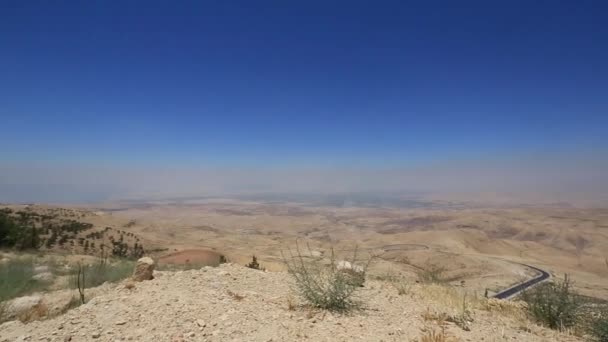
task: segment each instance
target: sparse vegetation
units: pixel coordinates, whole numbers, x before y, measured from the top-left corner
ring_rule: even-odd
[[[0,263],[0,302],[1,302],[39,290],[46,288],[49,284],[45,282],[33,279],[35,266],[33,258],[16,258],[7,262]]]
[[[447,334],[445,327],[443,324],[439,326],[439,329],[431,328],[424,329],[421,336],[419,337],[420,342],[453,342],[458,341]]]
[[[114,257],[137,259],[144,255],[144,249],[139,239],[132,233],[114,229],[107,227],[103,230],[95,232],[91,223],[77,221],[73,219],[68,219],[64,217],[82,217],[69,210],[59,208],[51,209],[46,212],[37,212],[27,209],[16,211],[9,208],[1,208],[0,213],[0,247],[13,248],[17,250],[58,249],[77,251],[86,254],[94,255],[103,254],[106,246]],[[119,239],[115,240],[114,235],[108,235],[113,231],[119,233]],[[125,234],[131,241],[124,240]],[[100,240],[97,244],[94,240]],[[109,241],[109,245],[104,244]]]
[[[446,321],[451,322],[455,324],[465,331],[470,331],[470,324],[473,320],[471,313],[468,306],[467,299],[467,295],[465,294],[462,301],[462,306],[459,311],[457,315],[451,315],[447,316]]]
[[[78,267],[76,282],[76,285],[78,289],[80,302],[82,304],[86,303],[85,302],[85,286],[86,288],[85,270],[81,264],[79,262]]]
[[[331,249],[329,264],[325,264],[322,258],[315,257],[309,258],[302,255],[299,245],[296,245],[296,254],[290,251],[289,259],[283,255],[284,262],[287,266],[289,272],[293,277],[297,291],[302,298],[313,307],[333,311],[347,311],[354,308],[359,304],[354,298],[355,291],[361,286],[362,282],[360,278],[364,280],[367,267],[371,259],[369,259],[359,271],[351,268],[349,272],[342,269],[338,266],[333,248]],[[357,251],[356,248],[349,263],[353,267],[357,267]],[[357,273],[356,280],[353,276],[353,270]],[[311,251],[309,246],[308,250]]]
[[[608,342],[608,310],[604,310],[601,314],[592,321],[590,332],[593,339],[593,341],[602,342]]]
[[[444,267],[434,263],[427,261],[426,265],[416,267],[416,273],[419,281],[423,283],[435,283],[440,284],[447,283],[449,280],[446,275],[447,269]]]
[[[82,265],[82,270],[81,271],[86,281],[86,287],[95,287],[107,282],[113,283],[124,279],[128,277],[132,274],[134,266],[133,262],[125,260],[118,260],[112,261],[106,258],[100,258],[96,263],[89,265]],[[71,284],[76,287],[78,284],[77,274],[73,274]]]
[[[257,258],[255,255],[252,256],[252,260],[249,264],[245,265],[249,268],[259,270],[266,270],[258,263]]]
[[[544,283],[530,290],[524,292],[520,298],[527,303],[529,315],[536,321],[552,329],[561,330],[572,327],[576,324],[579,319],[581,312],[581,302],[572,287],[572,283],[569,276],[565,275],[563,280],[555,282]]]
[[[386,274],[375,278],[387,282],[397,290],[397,294],[401,296],[410,293],[411,288],[411,284],[407,280],[405,277],[390,272]]]
[[[210,265],[203,263],[197,263],[187,262],[185,263],[179,263],[181,264],[173,263],[159,263],[156,267],[157,270],[162,271],[178,271],[197,270],[202,268],[206,266],[210,266],[214,267],[218,265]]]

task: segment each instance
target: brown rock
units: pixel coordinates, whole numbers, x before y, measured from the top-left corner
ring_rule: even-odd
[[[153,259],[147,257],[143,257],[138,260],[133,273],[132,280],[140,282],[145,280],[149,280],[153,279],[153,273],[155,264]]]

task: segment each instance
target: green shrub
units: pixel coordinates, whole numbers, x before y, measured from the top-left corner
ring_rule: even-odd
[[[608,310],[607,310],[601,314],[601,316],[593,320],[592,326],[590,332],[592,336],[594,341],[601,342],[608,342]]]
[[[0,263],[0,302],[4,301],[46,288],[50,284],[33,279],[35,262],[32,258],[16,258],[6,262]]]
[[[357,307],[359,303],[354,298],[355,291],[361,286],[365,278],[365,273],[369,264],[370,258],[366,263],[364,267],[359,271],[354,272],[353,269],[346,269],[339,267],[339,263],[335,259],[335,255],[332,247],[329,264],[324,263],[321,258],[308,258],[303,256],[297,244],[295,256],[291,250],[289,258],[283,257],[285,263],[291,276],[293,277],[297,291],[302,298],[312,306],[323,309],[333,311],[347,311]],[[349,263],[355,267],[357,259],[357,252],[356,249]]]
[[[84,285],[86,288],[95,287],[107,282],[114,283],[129,277],[132,273],[134,268],[134,262],[125,260],[117,260],[113,261],[101,258],[96,263],[82,266],[82,273],[84,273],[85,283]],[[78,288],[78,275],[74,273],[71,277],[71,284],[74,288]]]
[[[530,290],[524,291],[521,297],[527,304],[528,309],[530,316],[538,322],[552,329],[562,330],[574,326],[577,322],[582,312],[582,304],[578,296],[572,288],[572,283],[569,276],[565,275],[563,280],[555,282],[541,284]]]

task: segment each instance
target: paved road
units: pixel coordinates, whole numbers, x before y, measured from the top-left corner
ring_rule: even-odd
[[[514,296],[522,291],[550,278],[550,274],[543,270],[533,266],[525,264],[518,263],[518,264],[529,268],[535,270],[533,271],[539,272],[537,276],[529,280],[509,288],[502,291],[493,296],[494,298],[501,299],[508,299]]]
[[[536,285],[550,278],[550,274],[542,269],[526,264],[511,261],[496,257],[494,257],[495,259],[523,266],[531,269],[538,273],[538,275],[531,279],[501,291],[493,296],[494,298],[501,299],[508,299],[531,287]],[[395,244],[393,245],[386,245],[375,249],[380,249],[386,252],[398,250],[430,249],[430,246],[419,244]]]

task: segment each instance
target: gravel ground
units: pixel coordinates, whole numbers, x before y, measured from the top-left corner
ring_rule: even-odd
[[[123,283],[83,305],[55,318],[28,323],[8,322],[0,326],[0,341],[301,341],[419,341],[425,330],[438,329],[437,323],[425,317],[425,312],[443,310],[440,302],[426,296],[416,294],[419,285],[412,286],[411,294],[400,296],[388,282],[369,280],[359,293],[363,305],[361,309],[346,315],[313,310],[298,304],[292,289],[289,275],[285,273],[257,271],[236,265],[224,264],[217,268],[175,272],[155,272],[155,279],[139,283],[130,289]],[[474,310],[470,331],[465,331],[451,322],[444,327],[454,341],[579,341],[579,339],[532,325],[522,326],[521,322],[496,312]],[[291,300],[297,304],[291,310],[288,304]]]

